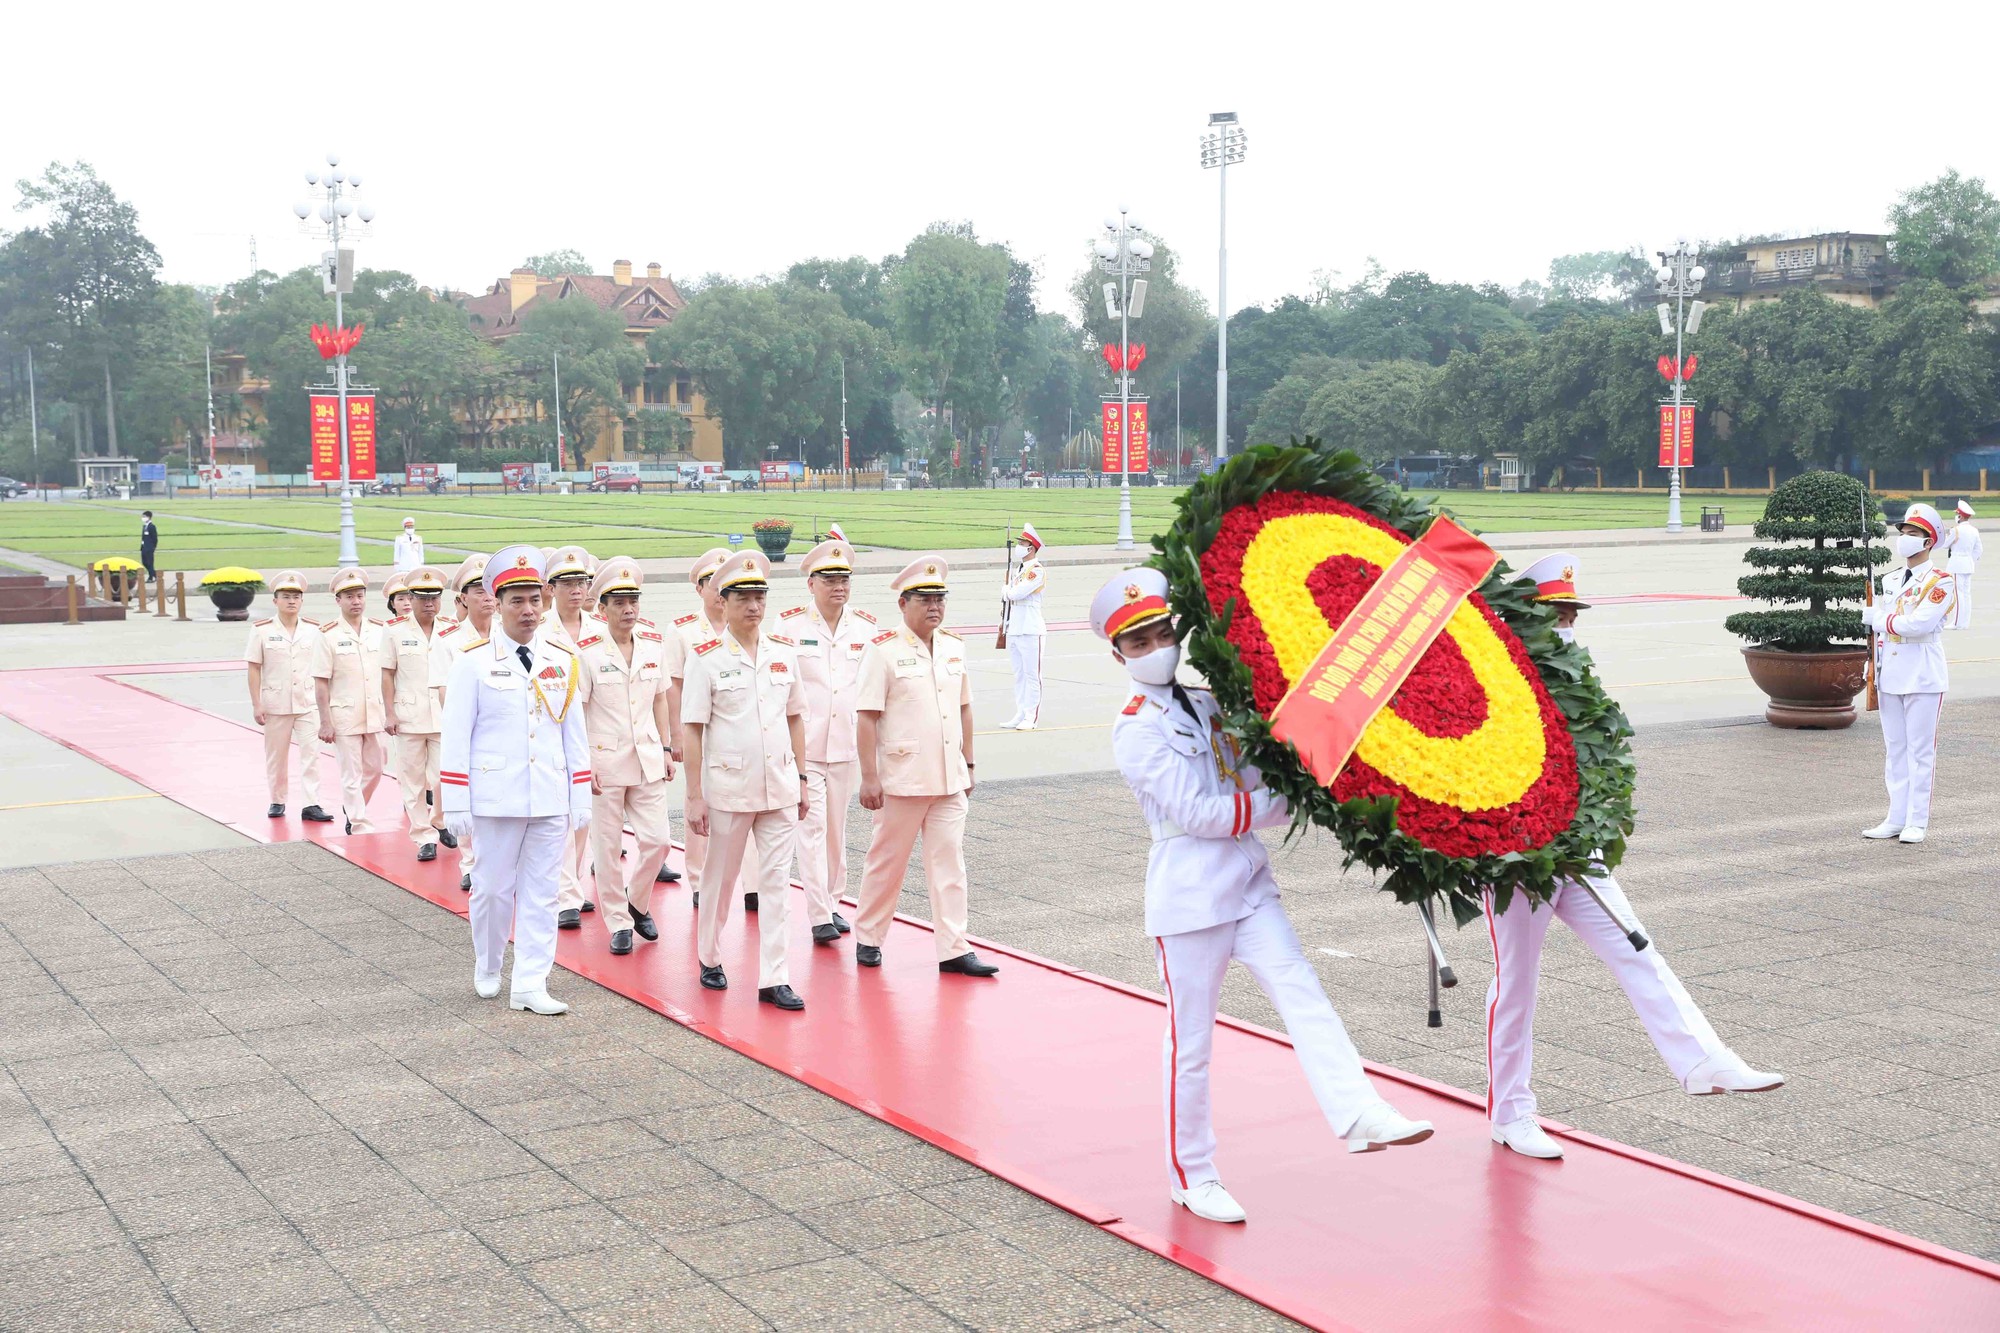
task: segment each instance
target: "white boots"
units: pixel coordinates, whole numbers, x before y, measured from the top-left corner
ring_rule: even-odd
[[[1491,1129],[1492,1140],[1524,1156],[1541,1159],[1561,1159],[1564,1149],[1530,1116],[1502,1125],[1494,1125]]]
[[[1186,1208],[1197,1217],[1220,1223],[1241,1223],[1247,1214],[1219,1182],[1212,1180],[1196,1184],[1186,1190],[1175,1189],[1171,1191],[1172,1202]]]
[[[1434,1131],[1431,1122],[1409,1120],[1383,1101],[1367,1109],[1345,1135],[1350,1153],[1378,1151],[1384,1147],[1419,1143],[1429,1138]]]
[[[483,999],[491,999],[497,997],[501,983],[501,978],[497,975],[489,977],[475,973],[474,984],[476,994]]]
[[[569,1008],[567,1004],[550,996],[545,988],[527,992],[511,992],[510,997],[510,1010],[526,1010],[540,1015],[551,1016],[566,1013]]]
[[[1904,827],[1889,820],[1885,820],[1878,825],[1864,831],[1861,836],[1865,839],[1876,840],[1885,840],[1897,837],[1904,832]]]

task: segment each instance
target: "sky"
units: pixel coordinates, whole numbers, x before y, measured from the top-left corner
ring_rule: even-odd
[[[1232,309],[1310,290],[1319,271],[1358,279],[1370,262],[1468,282],[1544,278],[1552,256],[1585,250],[1670,248],[1676,237],[1882,229],[1895,195],[1950,168],[2000,181],[1988,64],[1947,54],[1993,50],[2000,12],[1981,4],[1450,4],[1235,3],[1078,6],[1052,3],[642,4],[573,0],[564,5],[206,5],[194,21],[174,9],[80,2],[22,7],[5,20],[11,49],[70,55],[10,62],[0,92],[0,182],[38,174],[53,159],[86,161],[136,206],[169,280],[220,285],[258,266],[282,272],[313,260],[325,244],[291,216],[332,149],[378,214],[358,263],[407,271],[429,285],[481,291],[531,253],[575,247],[602,273],[618,258],[678,276],[769,274],[804,256],[890,255],[932,220],[965,220],[1040,267],[1042,305],[1056,307],[1102,221],[1123,206],[1182,256],[1181,278],[1216,300],[1219,175],[1198,165],[1209,112],[1236,110],[1248,135],[1248,161],[1228,172],[1228,298]]]

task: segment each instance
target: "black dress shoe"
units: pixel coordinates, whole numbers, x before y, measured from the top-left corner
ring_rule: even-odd
[[[829,923],[817,925],[812,928],[812,936],[816,945],[827,945],[837,943],[840,937],[840,932],[835,925]]]
[[[758,913],[758,894],[753,891],[744,893],[743,900],[744,911],[751,913]]]
[[[460,886],[462,892],[470,892],[472,885],[472,877],[468,872],[461,875]]]
[[[586,901],[581,904],[580,912],[594,912],[596,908],[594,901]]]
[[[691,893],[691,901],[693,906],[698,909],[700,902],[699,890]]]
[[[709,967],[703,966],[700,973],[700,984],[705,988],[715,990],[722,990],[727,988],[728,984],[724,970],[720,967]]]
[[[761,1002],[768,1003],[785,1010],[803,1010],[805,1006],[803,999],[798,996],[789,985],[759,988],[759,998]]]
[[[678,883],[682,877],[679,872],[673,871],[663,864],[656,873],[656,882],[663,883]]]
[[[333,817],[316,804],[303,808],[301,812],[301,819],[308,822],[333,822]]]
[[[650,941],[657,940],[659,935],[658,929],[652,916],[634,909],[632,915],[634,924],[633,928],[640,937]]]
[[[630,954],[633,949],[633,932],[630,928],[612,932],[609,949],[613,955],[623,955]]]
[[[580,929],[580,911],[576,909],[564,909],[558,912],[558,928],[564,930],[575,930]]]
[[[880,947],[863,944],[856,944],[856,960],[860,966],[873,968],[881,966],[882,958],[882,952]]]
[[[269,805],[267,812],[267,817],[272,818],[282,818],[285,813],[285,806],[281,803],[273,803]]]
[[[438,829],[438,840],[447,848],[456,849],[459,844],[458,838],[448,829]]]
[[[419,848],[416,859],[420,862],[430,862],[435,860],[437,855],[437,847],[435,843],[426,843]]]
[[[345,820],[344,833],[351,836],[352,832],[352,824],[351,819],[346,821]]]
[[[953,973],[977,977],[986,977],[996,975],[999,970],[998,966],[981,961],[975,952],[969,952],[965,954],[939,963],[938,968],[941,973]]]
[[[831,918],[832,924],[840,934],[850,933],[852,928],[850,923],[837,912],[833,912]]]

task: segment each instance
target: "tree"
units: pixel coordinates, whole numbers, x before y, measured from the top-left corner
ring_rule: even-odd
[[[1952,288],[1962,288],[2000,273],[2000,202],[1987,190],[1982,178],[1962,178],[1956,170],[1949,170],[1937,180],[1902,193],[1888,215],[1894,230],[1891,253],[1899,265],[1916,277],[1934,280]]]
[[[1865,455],[1875,460],[1919,462],[1942,471],[1948,455],[1963,446],[1995,417],[1996,343],[1993,327],[1982,320],[1975,324],[1962,295],[1937,281],[1922,280],[1906,284],[1881,309],[1874,324],[1864,422],[1868,440]]]
[[[1302,439],[1309,433],[1305,424],[1307,407],[1321,387],[1337,374],[1351,373],[1355,363],[1338,361],[1325,355],[1306,355],[1297,359],[1291,371],[1256,398],[1257,414],[1244,439],[1246,444],[1283,444],[1294,438]]]
[[[975,414],[990,413],[1002,396],[1000,360],[1002,323],[1007,316],[1011,259],[1003,247],[982,245],[964,228],[935,224],[911,242],[889,277],[888,301],[897,359],[908,383],[932,411],[931,459],[938,474],[949,464],[950,438],[946,431],[946,403],[963,406]]]
[[[370,374],[378,389],[378,429],[383,440],[394,444],[404,468],[451,449],[459,433],[453,410],[457,398],[478,375],[489,348],[472,331],[463,309],[451,303],[425,302],[402,313],[392,324],[367,331]]]
[[[558,402],[569,460],[581,459],[595,447],[601,412],[621,421],[627,413],[626,393],[641,383],[646,358],[626,334],[624,318],[583,297],[537,303],[521,318],[520,331],[504,343],[505,352],[519,366],[526,390],[553,411]],[[531,428],[537,441],[554,441],[554,421]]]
[[[1364,366],[1335,362],[1336,369],[1317,387],[1301,414],[1302,435],[1317,437],[1341,447],[1353,449],[1371,463],[1382,463],[1403,454],[1429,451],[1430,441],[1424,417],[1425,396],[1430,384],[1441,372],[1427,365],[1409,361],[1393,361]]]
[[[1779,542],[1807,542],[1811,545],[1752,547],[1745,552],[1745,562],[1758,571],[1738,579],[1739,593],[1748,598],[1778,605],[1781,609],[1734,613],[1725,619],[1725,630],[1766,648],[1809,653],[1861,642],[1867,634],[1857,607],[1863,598],[1866,575],[1889,552],[1870,543],[1886,532],[1864,484],[1854,478],[1822,470],[1803,474],[1774,489],[1753,532],[1760,539]]]
[[[541,254],[529,255],[520,267],[531,270],[541,277],[557,277],[569,275],[589,275],[592,271],[591,265],[581,252],[571,248],[563,248]]]
[[[1650,297],[1655,283],[1654,267],[1640,251],[1589,252],[1560,256],[1550,262],[1546,292],[1551,300],[1589,300],[1636,310]]]

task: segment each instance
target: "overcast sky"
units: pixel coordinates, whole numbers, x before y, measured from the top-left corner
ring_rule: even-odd
[[[675,274],[759,275],[808,255],[888,255],[933,219],[964,219],[1042,266],[1044,304],[1057,302],[1096,227],[1122,203],[1183,256],[1183,277],[1215,300],[1218,182],[1196,156],[1209,111],[1237,110],[1249,134],[1249,162],[1229,172],[1231,307],[1308,289],[1314,271],[1421,268],[1444,280],[1519,282],[1567,251],[1670,246],[1675,236],[1881,229],[1893,195],[1946,169],[2000,179],[1990,56],[2000,24],[1989,4],[1397,4],[1078,5],[1046,3],[650,4],[356,3],[341,6],[23,4],[3,21],[12,58],[0,83],[0,181],[36,174],[52,159],[85,159],[136,206],[172,280],[219,284],[260,266],[284,272],[319,252],[289,213],[327,150],[337,148],[380,213],[360,261],[454,288],[483,288],[532,252],[574,246],[602,273],[619,257]],[[1673,15],[1701,36],[1674,41],[1660,26]]]

